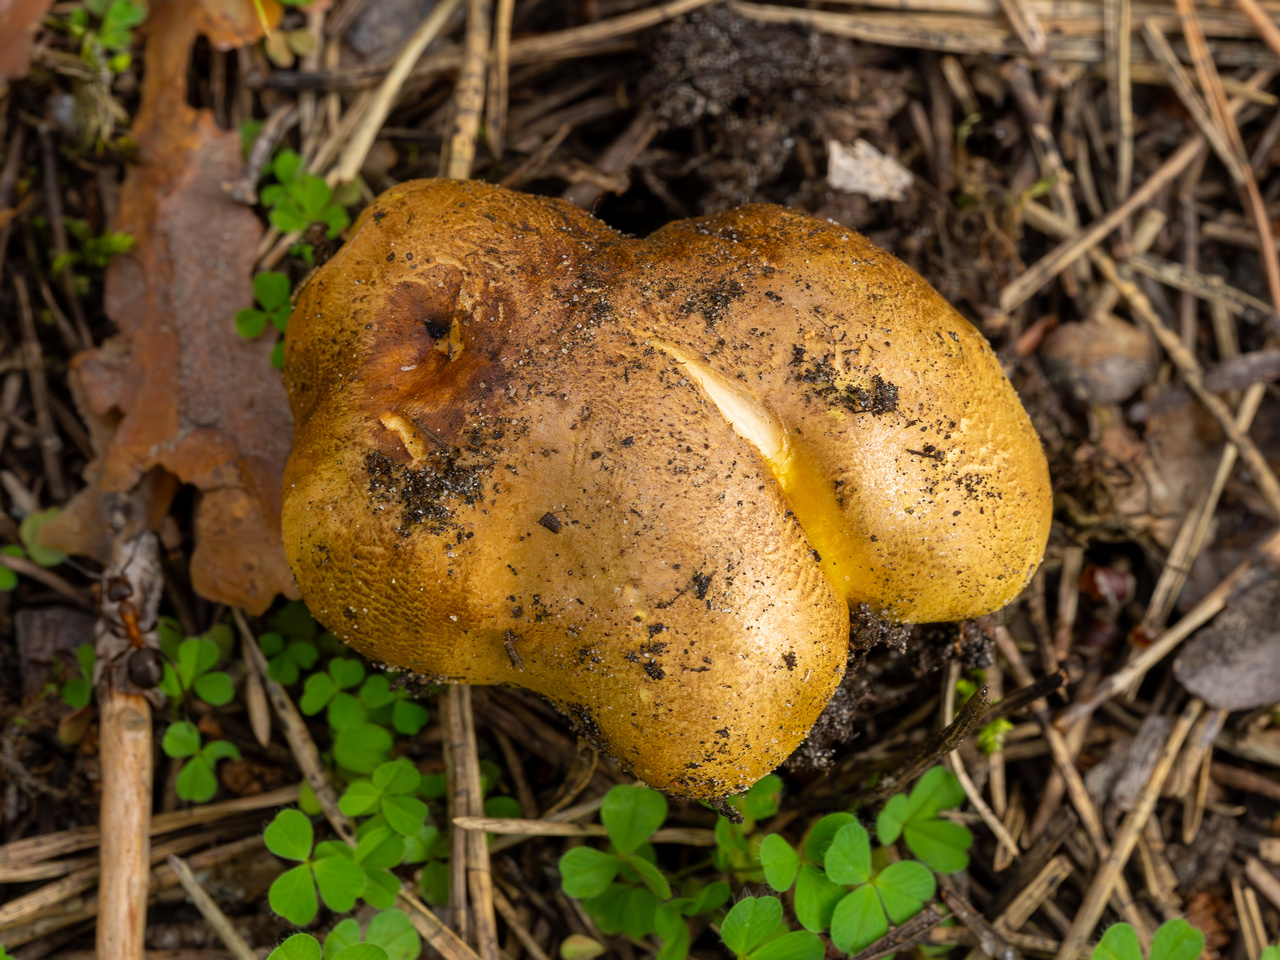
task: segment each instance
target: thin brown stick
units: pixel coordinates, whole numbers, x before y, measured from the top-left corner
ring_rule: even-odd
[[[455,806],[462,816],[483,817],[483,802],[477,746],[469,686],[456,684],[449,688],[449,730],[455,774],[451,789],[457,798]],[[494,909],[492,877],[486,839],[483,831],[464,829],[460,831],[463,840],[466,888],[470,894],[469,916],[474,929],[474,941],[482,960],[497,960],[499,953]]]
[[[102,798],[100,822],[111,826],[101,837],[101,879],[98,910],[97,943],[98,956],[132,960],[143,960],[148,894],[153,761],[150,705],[143,695],[118,691],[110,681],[99,686],[99,727],[102,774]]]
[[[1079,578],[1083,568],[1084,551],[1083,547],[1072,545],[1064,549],[1060,583],[1058,594],[1058,609],[1054,627],[1054,652],[1059,661],[1065,660],[1071,650],[1073,631],[1078,609],[1079,587]]]
[[[151,820],[151,837],[155,837],[184,828],[213,822],[242,813],[290,804],[297,801],[299,785],[294,785],[263,794],[199,806],[184,810],[158,814]],[[98,824],[19,840],[0,847],[0,864],[40,862],[55,857],[98,846],[101,841],[101,832]]]
[[[169,855],[167,862],[190,899],[200,912],[213,931],[237,960],[258,960],[258,954],[251,949],[222,910],[204,889],[186,862],[176,855]]]
[[[1076,956],[1085,946],[1118,882],[1145,823],[1153,811],[1161,789],[1184,740],[1205,704],[1198,699],[1193,699],[1182,712],[1170,735],[1133,811],[1127,814],[1118,831],[1109,856],[1103,860],[1088,889],[1057,955],[1058,960],[1067,960]]]
[[[1256,0],[1236,0],[1237,4],[1261,37],[1277,56],[1280,56],[1280,29]]]
[[[607,174],[624,174],[661,129],[661,123],[646,104],[637,113],[631,123],[604,152],[597,163],[598,169]],[[584,180],[571,186],[562,193],[562,198],[584,209],[590,209],[605,191],[599,184]]]
[[[0,931],[6,930],[46,914],[55,906],[98,885],[101,877],[100,865],[96,858],[84,858],[89,861],[79,868],[68,873],[55,881],[12,899],[0,907]],[[186,854],[205,846],[234,832],[245,833],[252,832],[259,824],[247,821],[242,823],[168,840],[151,847],[148,855],[150,864],[160,864],[167,856]]]
[[[329,781],[314,741],[303,719],[283,685],[269,676],[267,663],[243,614],[238,608],[233,608],[232,613],[242,638],[242,648],[246,656],[254,659],[267,691],[268,697],[284,728],[285,736],[296,761],[330,823],[341,838],[350,845],[355,846],[355,829],[353,821],[339,810],[337,794]]]
[[[45,197],[48,210],[50,232],[54,241],[55,252],[60,258],[69,253],[62,207],[62,193],[57,170],[57,153],[52,130],[42,124],[39,130]],[[81,350],[93,346],[83,309],[75,289],[75,277],[68,262],[64,262],[59,271],[59,278],[73,316]]]
[[[498,0],[494,23],[493,43],[487,88],[487,104],[485,112],[487,139],[492,156],[497,160],[501,160],[505,147],[509,93],[508,85],[510,62],[511,31],[515,0]]]
[[[1121,203],[1102,218],[1061,244],[1030,267],[1001,291],[1000,307],[1008,313],[1020,305],[1066,266],[1085,255],[1104,238],[1150,201],[1192,163],[1205,143],[1204,137],[1197,133],[1182,146]],[[1270,71],[1261,71],[1250,80],[1250,86],[1262,86],[1270,77]],[[1238,98],[1231,103],[1233,113],[1244,107],[1244,101]]]
[[[1245,873],[1250,882],[1278,909],[1280,909],[1280,882],[1267,866],[1255,857],[1250,856],[1246,858]]]
[[[257,659],[244,650],[243,657],[246,669],[245,700],[251,728],[258,743],[264,748],[269,746],[271,739],[271,727],[270,708],[263,682],[263,676]],[[242,635],[242,646],[249,641]]]
[[[1238,159],[1245,199],[1245,203],[1261,240],[1260,251],[1272,301],[1280,309],[1280,258],[1273,245],[1264,242],[1271,236],[1270,218],[1236,123],[1233,103],[1229,103],[1202,29],[1202,25],[1193,0],[1176,0],[1184,37],[1192,56],[1192,60],[1211,114]]]
[[[986,956],[1002,960],[1021,960],[1022,954],[973,907],[957,888],[949,876],[945,874],[938,874],[938,881],[942,900],[974,937],[978,950]]]
[[[266,661],[241,611],[233,607],[233,616],[242,637],[245,653],[257,660],[272,705],[281,721],[294,758],[310,785],[335,832],[350,846],[356,846],[355,830],[352,821],[338,809],[336,793],[329,782],[319,758],[319,753],[303,719],[283,686],[269,676]],[[418,897],[402,887],[397,894],[397,900],[423,939],[447,960],[478,960],[477,955],[451,930],[442,923]]]
[[[497,727],[489,727],[489,733],[497,742],[502,753],[518,800],[525,818],[531,820],[538,819],[538,807],[536,798],[524,770],[522,759],[507,734]]]
[[[392,66],[359,118],[360,126],[352,133],[335,171],[335,181],[346,182],[353,180],[358,173],[395,100],[413,68],[425,49],[444,27],[460,5],[461,0],[440,0],[400,49]]]
[[[48,386],[45,373],[43,352],[39,342],[34,315],[26,282],[22,276],[15,275],[14,284],[18,299],[23,361],[25,365],[38,434],[40,451],[50,495],[57,501],[66,500],[67,490],[59,454],[62,442],[54,427],[48,396]]]
[[[1223,609],[1241,581],[1253,568],[1254,559],[1248,556],[1208,593],[1176,624],[1154,639],[1148,647],[1138,653],[1125,665],[1101,683],[1091,696],[1075,703],[1061,713],[1055,721],[1056,727],[1067,728],[1092,713],[1099,705],[1134,684],[1153,666],[1166,656],[1197,629],[1209,621]],[[1273,560],[1280,559],[1280,530],[1269,535],[1257,549],[1258,554],[1272,555]]]
[[[953,749],[946,755],[946,762],[956,777],[974,809],[1010,855],[1016,857],[1020,852],[1014,839],[984,799],[969,775],[960,756],[958,749]],[[944,694],[942,710],[944,724],[950,724],[953,719],[956,686],[960,672],[960,662],[952,660]]]
[[[495,905],[510,930],[534,960],[552,960],[541,947],[522,923],[516,910],[501,889],[495,887],[493,893]]]
[[[947,918],[935,905],[930,903],[921,912],[892,930],[879,940],[853,956],[850,960],[875,960],[905,950],[914,945],[927,940],[931,930]]]
[[[1043,26],[1033,5],[1025,0],[1000,0],[1001,6],[1011,25],[1031,55],[1038,59],[1045,56],[1048,51],[1048,40]]]
[[[1153,20],[1146,20],[1143,25],[1143,33],[1148,46],[1164,70],[1171,86],[1182,101],[1201,132],[1237,183],[1244,183],[1243,165],[1240,158],[1227,142],[1223,133],[1211,117],[1208,107],[1193,85],[1185,70],[1157,22]]]
[[[465,732],[453,698],[447,693],[440,699],[441,721],[443,726],[442,751],[447,780],[446,815],[450,823],[460,815],[470,815],[469,806],[466,802],[465,783],[459,765],[459,745],[465,738]],[[471,942],[466,869],[466,841],[464,831],[455,828],[450,831],[450,881],[447,914],[449,924],[461,939]]]
[[[83,609],[93,611],[94,606],[85,593],[73,586],[54,571],[39,565],[24,557],[15,557],[0,553],[0,564],[16,573],[29,577],[45,585]]]
[[[1130,0],[1104,0],[1104,34],[1109,101],[1111,109],[1111,117],[1116,137],[1116,196],[1121,202],[1127,198],[1132,186],[1134,137],[1132,102],[1131,51],[1131,31],[1132,9]]]
[[[577,824],[548,820],[530,820],[515,818],[495,818],[480,816],[457,816],[452,823],[464,830],[485,832],[506,836],[530,836],[586,837],[607,836],[607,829],[601,824]],[[695,846],[714,846],[716,842],[713,829],[676,827],[659,829],[649,839],[654,843],[671,843]]]
[[[463,62],[454,87],[452,130],[441,156],[440,175],[452,179],[468,179],[471,173],[485,96],[486,64],[490,40],[492,0],[467,0],[468,14],[464,39]]]
[[[603,799],[603,795],[559,811],[547,814],[543,820],[559,823],[569,823],[595,813],[599,810]],[[529,839],[533,835],[527,834],[515,834],[496,837],[489,846],[491,855],[518,845]]]

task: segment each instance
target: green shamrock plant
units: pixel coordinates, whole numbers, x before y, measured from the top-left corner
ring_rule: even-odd
[[[258,641],[263,654],[268,658],[268,673],[270,677],[287,686],[291,686],[299,680],[302,672],[314,667],[320,656],[318,649],[310,640],[286,639],[281,633],[269,632],[261,635]]]
[[[872,856],[869,832],[849,813],[833,813],[814,825],[806,841],[803,858],[781,835],[771,834],[761,843],[760,860],[767,882],[776,890],[783,892],[795,884],[794,902],[797,919],[809,931],[820,932],[830,927],[831,941],[844,952],[856,952],[887,933],[889,922],[899,924],[915,915],[936,892],[932,871],[917,861],[884,862],[883,855]]]
[[[876,831],[880,842],[888,846],[902,836],[911,852],[930,868],[941,873],[953,873],[966,868],[969,862],[968,850],[973,842],[973,834],[966,827],[936,816],[942,810],[957,807],[966,799],[963,790],[954,774],[943,767],[933,767],[922,776],[909,795],[897,794],[886,803],[876,820]]]
[[[327,672],[318,672],[308,677],[299,704],[299,709],[308,716],[316,715],[322,710],[327,710],[326,717],[330,727],[337,730],[366,719],[366,712],[358,697],[347,691],[361,684],[365,677],[364,664],[352,657],[334,657],[327,666]]]
[[[333,191],[322,178],[304,171],[302,157],[293,150],[284,149],[278,152],[272,161],[271,170],[278,182],[261,190],[261,202],[270,209],[269,218],[271,223],[283,232],[305,231],[313,222],[327,224],[327,238],[334,239],[351,221],[345,208],[334,201]]]
[[[279,812],[264,832],[264,843],[272,853],[285,860],[298,861],[298,865],[282,873],[271,885],[267,899],[272,910],[295,925],[306,925],[316,918],[319,908],[317,894],[330,909],[340,913],[349,912],[366,889],[367,876],[347,845],[328,842],[318,844],[313,855],[314,831],[308,818],[297,809],[286,809]]]
[[[359,774],[366,774],[387,759],[393,740],[388,725],[407,735],[415,734],[430,719],[427,710],[408,700],[404,691],[391,691],[388,678],[381,673],[366,677],[365,666],[355,658],[333,657],[325,671],[315,673],[307,678],[298,706],[304,714],[315,715],[324,709],[329,726],[334,732],[334,758],[341,767]]]
[[[51,263],[51,272],[58,273],[65,267],[87,267],[97,270],[104,270],[115,256],[129,252],[135,244],[135,238],[127,232],[104,232],[99,235],[94,235],[85,219],[64,216],[63,221],[69,235],[78,242],[79,249],[55,255]]]
[[[26,558],[44,567],[55,567],[66,558],[66,553],[39,545],[38,536],[40,528],[57,516],[60,511],[57,507],[48,510],[30,513],[20,522],[19,533],[23,545],[9,544],[0,549],[3,554],[20,559]],[[0,592],[6,592],[15,589],[19,582],[17,573],[7,567],[0,565]]]
[[[821,960],[826,951],[819,937],[808,931],[791,931],[783,916],[782,902],[777,898],[772,896],[759,897],[743,897],[726,915],[720,926],[720,935],[726,947],[740,960]]]
[[[288,277],[282,273],[268,271],[256,274],[253,279],[253,288],[255,299],[260,308],[247,308],[239,310],[234,317],[237,330],[246,339],[255,339],[265,331],[268,321],[282,334],[286,329],[290,311],[290,285]]]
[[[877,872],[873,870],[869,833],[857,822],[840,827],[823,857],[828,880],[851,889],[836,904],[832,913],[830,932],[832,943],[845,952],[857,952],[887,933],[889,923],[900,924],[919,912],[937,890],[932,872],[921,863],[911,860],[890,863]]]
[[[416,960],[421,951],[421,939],[406,916],[398,910],[388,909],[375,914],[364,931],[362,941],[360,925],[355,919],[347,918],[338,923],[324,940],[323,960],[359,960],[365,954],[347,954],[357,944],[379,948],[388,960]],[[367,960],[374,960],[375,954],[370,952]]]
[[[174,785],[176,793],[181,799],[196,803],[204,803],[213,798],[219,786],[215,770],[218,761],[224,759],[241,759],[240,750],[227,740],[218,740],[202,745],[202,737],[195,725],[187,721],[180,721],[172,724],[166,729],[162,742],[162,751],[171,758],[185,760],[179,771]]]
[[[559,861],[563,888],[568,895],[582,899],[594,898],[604,894],[624,867],[629,867],[653,897],[664,900],[671,898],[671,889],[666,879],[651,860],[635,853],[667,817],[667,799],[660,793],[645,787],[620,785],[607,792],[601,807],[601,819],[606,828],[613,850],[608,852],[585,846],[577,847],[567,852]]]
[[[139,0],[85,0],[83,7],[73,7],[64,26],[73,37],[81,40],[81,56],[91,67],[98,69],[104,66],[112,73],[121,73],[132,63],[130,52],[134,39],[132,30],[146,20],[147,6]],[[97,20],[96,26],[89,21],[90,14]]]
[[[384,910],[375,915],[369,922],[362,941],[360,925],[355,919],[347,918],[338,923],[326,937],[322,947],[319,941],[307,934],[295,934],[282,943],[268,956],[268,960],[415,960],[421,952],[421,939],[405,915],[397,910]]]
[[[612,788],[602,802],[601,817],[611,844],[608,852],[585,846],[573,848],[560,859],[561,885],[567,894],[582,899],[583,909],[592,917],[601,933],[610,936],[621,933],[638,940],[655,933],[662,941],[657,960],[683,960],[690,947],[690,935],[687,918],[719,910],[731,895],[729,886],[718,880],[683,897],[674,897],[670,882],[656,863],[649,839],[667,817],[667,801],[662,794],[646,787],[621,785]]]
[[[93,692],[92,681],[96,657],[93,645],[88,643],[82,643],[75,649],[75,657],[80,669],[81,676],[69,680],[62,686],[61,695],[63,702],[77,710],[86,706],[91,702]]]
[[[403,837],[417,836],[422,829],[428,813],[427,805],[415,796],[421,782],[421,776],[411,762],[404,758],[378,765],[369,778],[353,781],[339,800],[339,808],[349,816],[364,816],[376,811],[381,813],[390,828]]]
[[[159,689],[176,703],[181,701],[187,691],[192,691],[202,700],[214,706],[226,705],[234,698],[234,687],[228,674],[213,669],[222,657],[222,652],[217,643],[208,637],[193,637],[180,641],[172,657],[173,663],[166,663]],[[162,632],[162,650],[164,640]]]
[[[758,820],[773,816],[778,810],[783,784],[780,777],[771,773],[760,780],[744,793],[729,799],[728,803],[741,814],[743,822],[736,824],[723,816],[718,818],[715,827],[716,848],[713,854],[713,864],[718,870],[730,872],[745,882],[757,882],[761,879],[758,846],[752,839]]]
[[[44,526],[58,517],[61,510],[55,507],[42,511],[28,513],[20,522],[19,533],[28,558],[42,567],[50,568],[59,565],[68,556],[64,552],[44,546],[39,543],[39,532]]]
[[[1152,939],[1149,960],[1198,960],[1204,948],[1204,935],[1184,919],[1178,918],[1164,922],[1157,930]],[[1143,960],[1142,951],[1136,932],[1132,926],[1126,923],[1118,923],[1109,927],[1091,954],[1092,960]],[[1273,947],[1262,953],[1259,960],[1276,960],[1280,951]],[[1272,957],[1268,958],[1267,953],[1273,951]]]

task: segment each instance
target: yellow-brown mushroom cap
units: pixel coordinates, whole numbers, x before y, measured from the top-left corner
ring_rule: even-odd
[[[820,714],[845,670],[850,603],[865,602],[888,617],[912,621],[955,619],[997,610],[1020,591],[1043,554],[1051,512],[1047,467],[1033,428],[985,340],[916,274],[856,234],[783,208],[762,205],[673,224],[642,240],[623,237],[568,204],[466,181],[421,181],[396,186],[363,213],[346,245],[303,289],[290,321],[285,372],[298,428],[284,488],[284,538],[299,587],[320,622],[367,655],[423,674],[469,683],[513,683],[549,697],[639,777],[674,793],[713,798],[744,789],[787,757]]]

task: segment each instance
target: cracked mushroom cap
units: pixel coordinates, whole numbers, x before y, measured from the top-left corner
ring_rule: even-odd
[[[670,224],[644,240],[625,237],[565,203],[471,182],[422,180],[394,187],[362,214],[349,241],[302,290],[289,325],[285,373],[297,427],[284,485],[284,542],[300,588],[316,617],[343,640],[374,659],[447,681],[522,686],[551,699],[603,748],[647,782],[675,794],[711,799],[739,792],[784,760],[803,739],[841,680],[847,656],[850,605],[864,602],[884,616],[905,621],[953,620],[996,610],[1020,592],[1041,558],[1050,523],[1050,485],[1038,438],[987,342],[917,274],[855,233],[784,208],[760,205]]]

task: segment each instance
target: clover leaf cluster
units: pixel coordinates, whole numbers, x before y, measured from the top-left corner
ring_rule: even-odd
[[[851,811],[825,815],[810,827],[799,849],[779,833],[760,830],[760,822],[778,812],[783,781],[775,775],[765,777],[744,794],[730,801],[742,818],[738,824],[721,815],[717,822],[712,866],[744,884],[766,882],[776,893],[792,892],[795,930],[778,896],[747,896],[728,908],[729,886],[721,881],[676,895],[676,885],[660,866],[650,840],[667,817],[667,803],[661,794],[640,786],[616,786],[605,796],[600,815],[610,841],[607,850],[584,845],[569,850],[559,861],[564,893],[577,898],[603,934],[625,933],[637,941],[654,934],[663,943],[658,955],[663,960],[683,960],[690,947],[689,919],[703,914],[718,924],[722,941],[741,960],[820,960],[826,948],[820,935],[826,933],[833,947],[848,954],[859,951],[917,914],[936,893],[935,873],[965,869],[973,834],[941,814],[965,801],[964,793],[954,775],[940,766],[927,772],[909,793],[892,796],[876,818],[875,831],[880,846],[873,846],[871,833]],[[896,845],[899,839],[917,859],[903,859]]]

